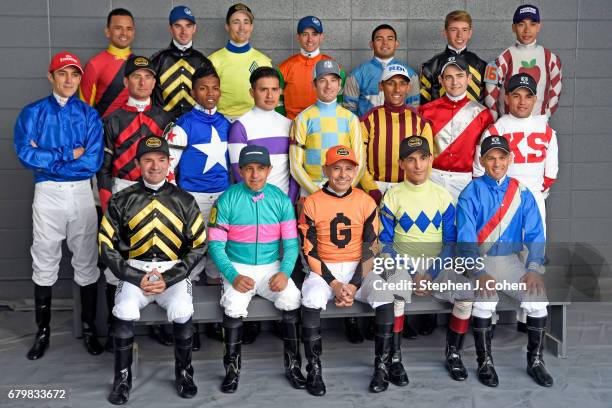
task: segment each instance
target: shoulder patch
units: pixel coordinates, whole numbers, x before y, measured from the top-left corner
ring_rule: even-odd
[[[499,77],[497,63],[496,65],[495,61],[490,61],[487,65],[485,69],[484,82],[487,83],[497,85],[499,84]]]

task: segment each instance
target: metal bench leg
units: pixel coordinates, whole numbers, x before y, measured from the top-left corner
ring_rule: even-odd
[[[546,334],[546,347],[549,351],[557,356],[557,358],[567,358],[567,328],[566,324],[567,316],[567,305],[551,305],[549,308],[549,329]]]

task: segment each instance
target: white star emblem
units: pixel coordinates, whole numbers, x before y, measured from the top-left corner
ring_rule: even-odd
[[[226,154],[227,150],[227,142],[222,142],[217,131],[214,127],[211,127],[211,139],[210,143],[195,144],[192,146],[207,155],[206,163],[203,172],[203,174],[207,173],[214,165],[218,163],[224,167],[227,170]]]

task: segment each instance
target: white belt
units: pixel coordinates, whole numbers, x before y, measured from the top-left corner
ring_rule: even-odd
[[[134,259],[130,259],[126,261],[130,266],[145,272],[149,272],[153,270],[153,269],[157,269],[158,272],[162,273],[170,269],[175,265],[181,261],[177,261],[179,260],[173,261],[143,261]]]

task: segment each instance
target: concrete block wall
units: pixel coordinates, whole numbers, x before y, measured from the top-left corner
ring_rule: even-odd
[[[190,6],[199,21],[194,45],[207,55],[224,45],[227,40],[224,24],[225,14],[233,0],[187,0],[183,2],[170,0],[3,0],[0,4],[0,81],[0,197],[0,300],[31,296],[30,266],[32,181],[30,172],[22,168],[15,156],[12,140],[15,120],[22,106],[49,93],[49,85],[45,75],[50,55],[63,49],[75,51],[84,62],[105,47],[107,42],[103,34],[106,15],[112,8],[125,7],[135,15],[136,37],[133,48],[136,53],[150,55],[170,42],[166,17],[173,6],[183,4]],[[612,9],[608,0],[537,0],[544,21],[539,41],[560,55],[564,71],[564,86],[559,109],[551,122],[558,134],[561,164],[558,183],[554,187],[548,202],[548,228],[550,240],[558,242],[590,241],[610,262],[612,258],[612,219],[610,213],[612,198],[612,147],[609,134],[609,123],[612,112],[612,42],[607,28],[612,21]],[[326,36],[323,49],[350,70],[372,56],[368,44],[372,28],[385,21],[396,28],[401,46],[397,55],[418,71],[421,63],[443,48],[445,43],[441,35],[444,16],[453,9],[468,10],[474,19],[474,33],[470,48],[486,60],[491,60],[515,40],[511,30],[511,18],[515,7],[526,1],[469,0],[311,0],[307,2],[292,0],[247,0],[255,15],[254,46],[269,55],[276,65],[299,49],[294,34],[299,17],[311,14],[322,18]],[[59,292],[69,296],[70,272],[68,258],[62,262]]]

